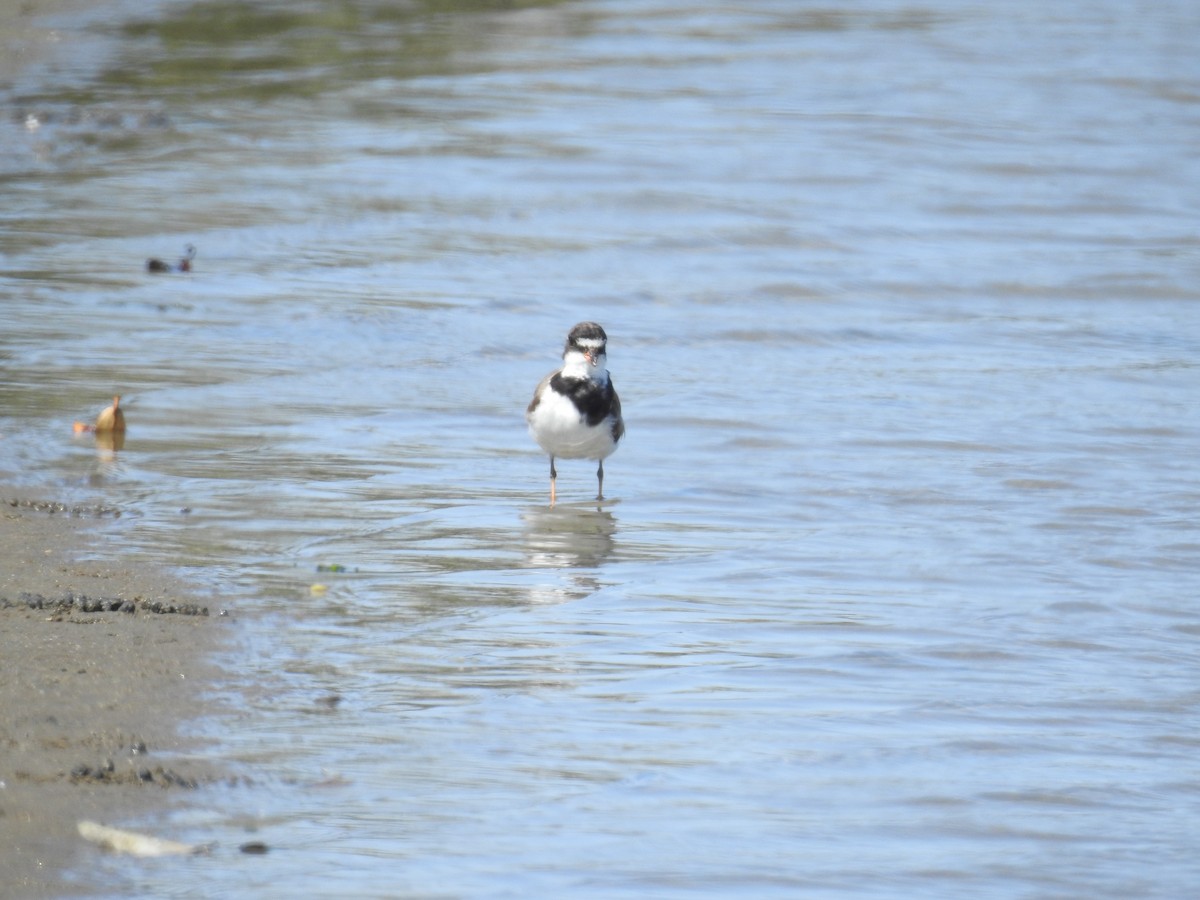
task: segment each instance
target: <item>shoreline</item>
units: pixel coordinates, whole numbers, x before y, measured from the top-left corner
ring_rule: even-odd
[[[211,689],[221,675],[213,658],[229,638],[228,619],[173,576],[127,552],[114,553],[115,543],[103,539],[118,520],[108,510],[66,510],[60,504],[26,502],[0,499],[0,652],[5,675],[0,681],[0,872],[6,873],[0,895],[32,898],[103,894],[120,886],[90,883],[80,876],[89,855],[106,852],[80,838],[76,824],[83,818],[111,825],[155,820],[221,775],[200,754],[202,741],[183,732],[183,725],[218,711]]]

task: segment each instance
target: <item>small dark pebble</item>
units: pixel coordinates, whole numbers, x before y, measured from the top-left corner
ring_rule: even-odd
[[[260,841],[253,841],[242,844],[239,849],[244,854],[260,855],[268,853],[269,849],[268,845]]]
[[[171,120],[164,112],[155,112],[145,113],[141,116],[139,124],[141,128],[166,128],[171,124]]]
[[[172,785],[190,789],[195,789],[199,787],[198,782],[180,775],[171,770],[161,770],[160,774],[162,778],[168,785]]]

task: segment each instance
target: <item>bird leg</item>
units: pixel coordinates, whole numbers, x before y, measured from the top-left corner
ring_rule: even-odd
[[[556,499],[556,482],[557,474],[554,463],[554,457],[550,456],[550,506],[554,507]]]
[[[597,500],[603,500],[603,491],[602,493],[604,475],[603,468],[603,461],[600,459],[597,472],[598,484],[598,489]]]

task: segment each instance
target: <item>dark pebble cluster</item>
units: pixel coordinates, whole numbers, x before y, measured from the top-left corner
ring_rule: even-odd
[[[189,603],[178,604],[159,600],[147,601],[140,598],[131,599],[94,597],[69,592],[62,597],[52,598],[36,593],[22,592],[15,602],[6,597],[0,597],[0,609],[19,608],[57,612],[120,612],[132,614],[140,610],[148,613],[205,616],[210,615],[207,607]]]
[[[153,768],[143,767],[119,772],[113,760],[109,759],[95,768],[82,763],[71,770],[70,777],[73,782],[108,783],[116,784],[131,783],[153,784],[163,787],[178,787],[193,790],[199,788],[199,782],[182,775],[172,770],[158,766]]]
[[[114,507],[95,505],[68,505],[60,502],[52,501],[9,499],[7,502],[10,507],[30,510],[52,514],[63,514],[78,518],[93,518],[112,517],[117,518],[121,516],[121,511]]]
[[[164,111],[156,110],[90,109],[74,106],[67,108],[17,108],[12,115],[12,120],[30,130],[37,130],[44,126],[64,126],[73,128],[93,130],[156,130],[170,127],[172,121]]]

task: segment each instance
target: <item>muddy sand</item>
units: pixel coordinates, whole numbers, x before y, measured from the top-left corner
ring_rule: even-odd
[[[215,656],[231,631],[231,621],[208,599],[190,595],[186,587],[105,538],[121,524],[110,509],[75,509],[0,497],[0,862],[0,897],[53,898],[104,892],[106,886],[88,883],[89,856],[106,852],[80,838],[77,823],[82,820],[142,829],[219,775],[198,738],[186,736],[185,724],[214,710]]]

